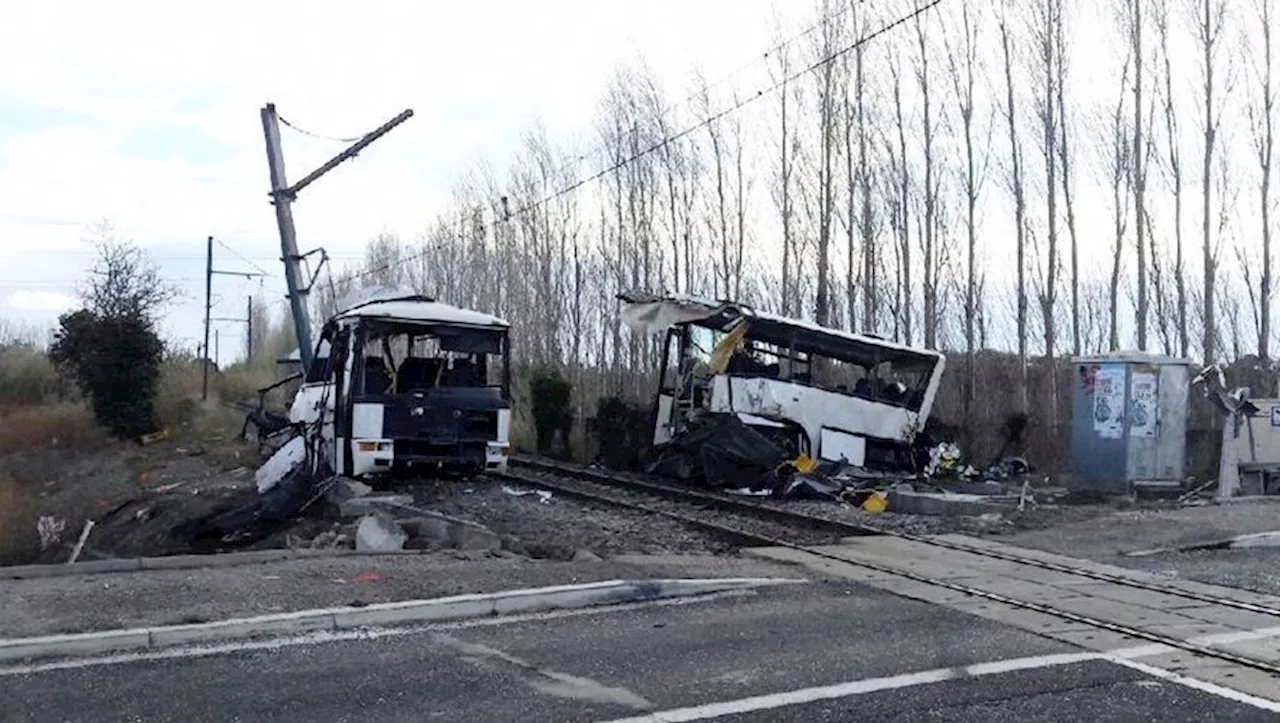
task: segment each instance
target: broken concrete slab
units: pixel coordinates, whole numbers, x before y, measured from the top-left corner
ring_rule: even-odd
[[[364,516],[359,522],[356,533],[356,549],[360,551],[389,551],[402,549],[409,536],[392,517],[384,513],[375,513]]]
[[[426,510],[414,509],[415,516],[398,520],[399,524],[413,537],[428,541],[436,546],[468,550],[499,550],[502,545],[502,539],[498,534],[479,524]]]
[[[909,490],[891,489],[888,493],[890,511],[897,513],[942,516],[979,516],[987,513],[1000,511],[1000,507],[993,504],[984,495],[917,492]]]
[[[338,479],[327,493],[327,498],[332,502],[339,505],[343,502],[353,499],[366,497],[372,494],[373,490],[370,486],[354,479]]]
[[[412,509],[413,498],[408,495],[383,495],[381,496],[364,496],[348,499],[339,503],[339,514],[343,517],[359,517],[379,510],[388,511],[396,511],[402,508]]]

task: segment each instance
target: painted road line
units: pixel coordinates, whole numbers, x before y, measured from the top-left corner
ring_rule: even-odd
[[[856,696],[871,693],[976,677],[1080,663],[1100,659],[1101,653],[1071,653],[1064,654],[1033,656],[957,667],[945,668],[801,689],[728,701],[657,712],[639,716],[613,720],[607,723],[673,723],[705,720],[815,702]]]
[[[1131,659],[1104,655],[1103,660],[1139,671],[1151,676],[1198,690],[1264,710],[1280,713],[1280,701],[1270,700],[1154,666],[1145,664]]]
[[[1148,675],[1267,711],[1280,712],[1280,702],[1266,699],[1135,661],[1131,657],[1159,654],[1164,646],[1143,646],[1107,653],[1076,653],[1025,657],[959,667],[945,668],[801,689],[650,713],[645,715],[611,720],[606,723],[676,723],[706,720],[828,700],[845,698],[885,691],[1027,670],[1032,670],[1093,661],[1102,661],[1136,670]]]

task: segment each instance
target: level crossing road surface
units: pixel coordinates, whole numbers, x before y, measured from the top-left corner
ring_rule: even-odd
[[[930,721],[1033,723],[1039,721],[1280,721],[1280,705],[1217,685],[1195,685],[1159,669],[1040,635],[949,607],[907,598],[854,581],[827,578],[695,601],[375,632],[358,639],[307,638],[234,644],[220,651],[167,651],[140,658],[125,657],[8,668],[0,671],[0,719],[7,721],[620,721],[716,720],[725,722]]]

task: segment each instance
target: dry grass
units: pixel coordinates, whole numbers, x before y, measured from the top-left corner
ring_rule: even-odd
[[[44,353],[36,349],[24,347],[13,347],[0,350],[0,405],[39,405],[69,394],[71,390],[68,384],[60,378],[55,368]]]
[[[46,406],[7,408],[0,411],[0,456],[39,449],[54,448],[76,451],[98,449],[105,441],[105,434],[96,424],[90,411],[83,404],[65,402]]]
[[[30,497],[19,483],[0,469],[0,565],[22,564],[36,559],[40,553],[39,537],[36,527],[37,516],[35,512],[35,507]]]

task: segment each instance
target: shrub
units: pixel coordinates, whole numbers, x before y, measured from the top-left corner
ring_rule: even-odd
[[[99,255],[83,293],[85,308],[61,316],[49,357],[67,371],[88,399],[95,418],[114,435],[123,438],[135,437],[155,430],[155,401],[160,380],[164,346],[155,329],[155,321],[161,309],[180,294],[179,290],[161,279],[158,270],[136,246],[107,239],[97,245]]]
[[[596,415],[592,423],[592,430],[595,434],[599,461],[608,468],[620,470],[638,470],[640,466],[641,451],[649,446],[651,440],[650,417],[649,410],[633,399],[620,396],[607,396],[599,399]]]
[[[163,344],[148,320],[134,316],[105,316],[86,309],[63,315],[50,355],[55,362],[66,368],[89,398],[91,408],[97,421],[118,438],[133,438],[155,430],[154,404],[158,390]]]
[[[558,440],[561,454],[566,454],[573,421],[571,402],[572,386],[554,366],[542,366],[535,369],[530,378],[530,401],[535,430],[537,453],[542,454],[555,454]]]

